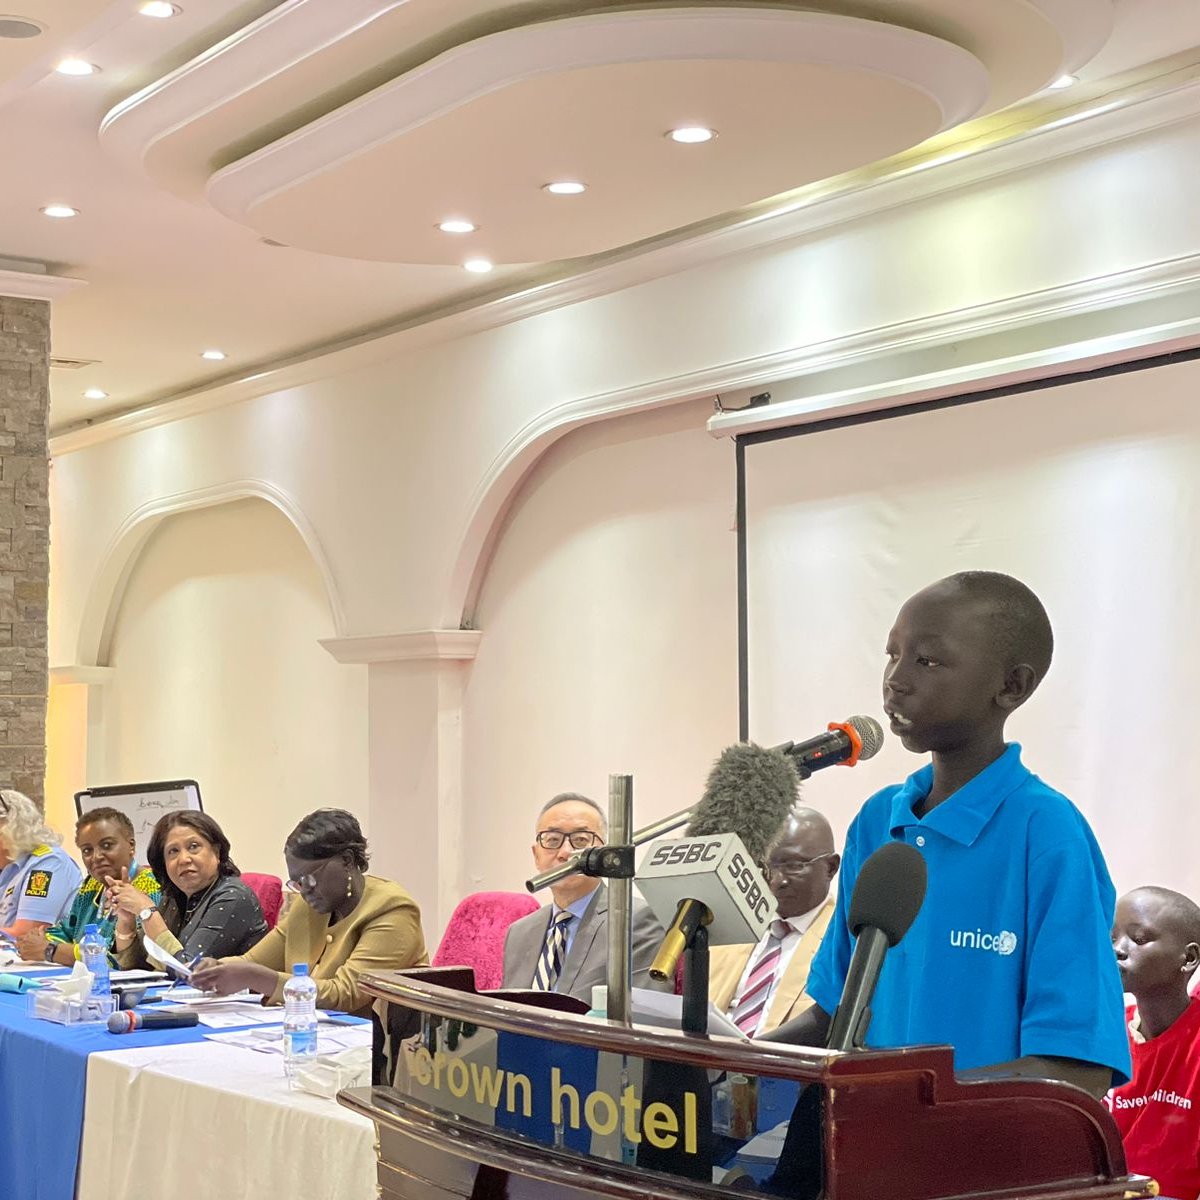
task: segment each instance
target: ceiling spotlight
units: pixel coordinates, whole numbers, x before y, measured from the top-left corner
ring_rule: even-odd
[[[1070,74],[1064,74],[1053,81],[1049,86],[1051,90],[1060,90],[1070,87],[1078,82],[1078,77]]]
[[[698,144],[710,141],[717,136],[716,131],[707,127],[697,126],[683,126],[668,131],[667,136],[675,142],[683,144]]]
[[[468,234],[476,231],[477,227],[474,223],[463,219],[449,219],[441,222],[438,227],[442,232],[452,234]]]
[[[84,60],[76,58],[67,58],[60,61],[55,68],[58,73],[69,76],[88,76],[99,72],[100,68]]]
[[[161,0],[148,0],[139,7],[139,13],[144,16],[163,19],[176,16],[182,11],[177,5]]]
[[[44,27],[37,23],[24,18],[7,16],[0,16],[0,39],[22,40],[39,36],[44,32]]]
[[[102,400],[108,398],[108,393],[97,387],[89,387],[83,393],[83,398],[91,400]]]
[[[492,271],[493,267],[493,263],[487,259],[479,258],[473,258],[464,262],[463,266],[468,272],[483,274]]]
[[[206,360],[215,361],[221,361],[227,358],[226,353],[218,349],[206,349],[201,353],[201,357]]]
[[[578,195],[586,191],[586,184],[579,181],[555,181],[544,186],[544,190],[554,195]]]
[[[68,205],[55,203],[44,206],[40,210],[44,216],[56,219],[63,219],[72,218],[79,215],[79,210]]]

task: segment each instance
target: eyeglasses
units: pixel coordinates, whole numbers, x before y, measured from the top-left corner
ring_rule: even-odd
[[[567,841],[573,850],[582,851],[590,848],[595,844],[602,843],[603,839],[596,833],[585,830],[580,830],[568,833],[558,830],[547,830],[537,834],[535,840],[540,847],[547,850],[556,851]]]
[[[833,857],[835,852],[828,852],[809,859],[798,859],[794,858],[768,861],[765,868],[767,875],[779,875],[787,877],[796,877],[805,873],[816,863]]]
[[[329,858],[313,872],[299,877],[286,880],[284,886],[293,893],[299,893],[316,887],[318,877],[335,858]]]

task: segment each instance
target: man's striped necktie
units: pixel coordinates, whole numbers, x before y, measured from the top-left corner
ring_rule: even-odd
[[[783,938],[790,932],[790,927],[785,921],[777,919],[771,922],[768,938],[747,979],[741,994],[731,1010],[731,1018],[742,1033],[752,1037],[757,1031],[763,1017],[772,986],[778,972]]]
[[[546,938],[540,957],[536,966],[532,985],[534,990],[553,991],[558,981],[565,956],[568,923],[573,919],[573,914],[565,910],[557,913],[548,927]]]

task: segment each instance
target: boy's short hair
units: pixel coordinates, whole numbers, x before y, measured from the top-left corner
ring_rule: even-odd
[[[1025,584],[1013,577],[999,572],[983,571],[964,571],[948,577],[945,583],[955,585],[968,596],[990,603],[992,610],[991,622],[997,646],[1009,666],[1025,663],[1033,667],[1040,681],[1049,669],[1053,652],[1053,633],[1047,613],[1037,595]]]
[[[1162,911],[1167,918],[1175,932],[1187,943],[1200,943],[1200,907],[1188,897],[1178,892],[1159,886],[1148,885],[1134,889],[1135,893],[1151,896],[1160,903]]]

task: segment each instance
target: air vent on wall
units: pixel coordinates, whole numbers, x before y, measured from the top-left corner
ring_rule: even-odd
[[[43,27],[33,21],[24,18],[7,16],[0,16],[0,39],[26,39],[38,36],[43,32]]]
[[[90,366],[96,365],[99,360],[82,360],[56,357],[52,357],[50,361],[50,366],[52,369],[75,370]]]

